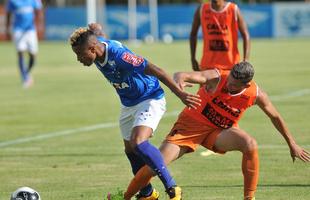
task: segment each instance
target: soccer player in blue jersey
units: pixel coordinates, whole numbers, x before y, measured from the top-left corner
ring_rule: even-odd
[[[92,24],[87,28],[80,28],[74,31],[69,39],[73,50],[77,56],[77,60],[86,66],[90,66],[94,63],[98,69],[112,85],[120,97],[121,104],[120,127],[125,147],[125,152],[131,165],[134,175],[142,167],[146,164],[156,173],[164,185],[167,193],[172,200],[181,200],[181,188],[177,186],[166,167],[161,154],[159,150],[148,141],[153,134],[158,124],[166,109],[165,104],[164,92],[159,83],[159,79],[163,83],[182,100],[183,103],[190,107],[194,108],[199,105],[200,100],[197,95],[188,94],[179,88],[170,76],[163,70],[142,57],[135,54],[118,41],[113,40],[109,40],[101,36],[102,34],[100,25],[96,24]],[[153,189],[151,183],[141,190],[136,199],[144,200],[142,199],[154,200],[158,199],[159,193]]]
[[[15,43],[18,55],[18,63],[24,87],[27,88],[33,84],[33,80],[30,75],[30,72],[34,65],[35,61],[35,57],[37,53],[38,49],[38,42],[35,24],[35,21],[39,21],[41,17],[41,11],[42,5],[41,0],[8,0],[6,8],[7,12],[6,26],[6,30],[7,38],[10,39],[11,35],[10,28],[12,16],[14,20],[12,30],[12,37]],[[29,61],[27,67],[25,65],[23,52],[29,52]]]

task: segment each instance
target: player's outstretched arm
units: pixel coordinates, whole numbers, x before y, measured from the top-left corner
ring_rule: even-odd
[[[144,71],[145,74],[154,76],[156,77],[169,88],[172,92],[176,94],[186,106],[196,109],[196,106],[199,106],[201,101],[198,95],[194,94],[190,94],[181,89],[167,73],[162,69],[158,67],[150,62],[149,61]]]
[[[213,69],[209,69],[211,70],[200,71],[186,72],[176,72],[174,75],[174,79],[175,81],[179,86],[182,90],[186,87],[192,86],[192,84],[201,84],[199,85],[206,84],[210,84],[211,82],[218,81],[219,75],[217,71]]]
[[[258,94],[256,101],[256,103],[264,112],[271,120],[276,129],[279,131],[286,141],[290,149],[290,152],[293,162],[295,161],[295,158],[299,158],[301,160],[305,162],[310,162],[310,153],[305,150],[298,145],[296,143],[287,126],[282,117],[276,109],[270,100],[268,96],[263,90],[259,89]]]

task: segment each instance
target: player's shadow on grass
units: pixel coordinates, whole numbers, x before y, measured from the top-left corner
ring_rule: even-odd
[[[243,188],[243,185],[181,185],[182,188]],[[290,184],[282,183],[284,184],[278,183],[274,183],[276,184],[259,184],[258,187],[269,187],[267,188],[274,187],[305,187],[309,187],[310,189],[310,184]]]

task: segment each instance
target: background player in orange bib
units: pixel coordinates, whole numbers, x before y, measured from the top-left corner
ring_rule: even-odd
[[[240,62],[240,57],[238,49],[238,31],[240,31],[243,41],[243,61],[248,61],[250,52],[250,38],[246,24],[236,4],[222,0],[211,0],[211,3],[202,3],[197,9],[194,15],[190,37],[190,41],[191,61],[193,70],[197,71],[215,68],[230,70],[234,64]],[[200,64],[200,67],[196,58],[197,37],[198,31],[201,25],[203,36],[203,52]]]
[[[257,186],[259,169],[258,148],[256,140],[238,126],[238,122],[245,110],[253,105],[258,105],[263,112],[269,117],[275,127],[281,134],[288,144],[293,161],[298,158],[305,162],[310,162],[310,154],[299,146],[294,140],[283,119],[271,102],[267,94],[261,89],[256,84],[252,79],[254,75],[254,70],[251,64],[247,62],[242,62],[235,65],[231,71],[214,69],[197,72],[184,72],[175,74],[175,80],[181,88],[190,84],[195,83],[203,85],[197,92],[202,101],[200,106],[195,109],[186,108],[182,111],[172,129],[162,144],[160,150],[164,158],[166,165],[187,153],[193,152],[200,145],[208,149],[222,154],[228,151],[240,151],[242,154],[242,170],[244,178],[244,200],[253,200]],[[149,182],[153,172],[147,167],[142,167],[130,184],[124,196],[127,197],[136,192],[141,187]]]

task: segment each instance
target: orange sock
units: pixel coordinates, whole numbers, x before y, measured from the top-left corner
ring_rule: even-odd
[[[243,152],[242,166],[242,170],[244,178],[244,197],[254,197],[255,195],[256,190],[258,182],[259,167],[258,150],[256,149],[248,152],[244,153]]]
[[[136,174],[134,178],[131,181],[128,187],[126,193],[125,191],[124,196],[125,200],[130,200],[138,191],[144,187],[150,182],[152,177],[154,176],[152,170],[146,165],[144,165]]]

